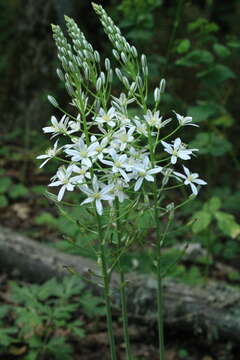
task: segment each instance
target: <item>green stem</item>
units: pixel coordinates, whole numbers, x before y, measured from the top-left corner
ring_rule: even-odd
[[[161,77],[162,79],[165,75],[169,62],[171,52],[175,38],[177,29],[180,23],[182,11],[184,3],[184,0],[179,0],[177,5],[176,14],[172,30],[168,44],[166,55],[166,60],[164,65],[162,69]]]
[[[115,344],[115,340],[113,332],[112,316],[111,305],[109,289],[109,280],[110,280],[108,275],[107,268],[105,249],[105,245],[102,240],[102,236],[103,232],[102,231],[101,218],[99,214],[96,214],[97,218],[99,235],[100,241],[100,250],[101,268],[104,285],[104,295],[106,310],[107,325],[109,342],[110,346],[111,358],[111,360],[117,360],[116,349]]]
[[[154,190],[153,188],[154,196],[154,212],[156,228],[157,238],[157,282],[158,286],[157,291],[157,316],[158,326],[159,348],[159,358],[160,360],[164,360],[165,358],[164,343],[164,335],[163,312],[163,289],[162,285],[161,264],[161,236],[160,223],[158,214],[158,210],[157,201],[158,203],[157,194],[157,185],[155,180],[153,184]]]
[[[156,247],[157,255],[157,295],[157,317],[158,327],[159,349],[159,360],[165,360],[164,339],[164,335],[163,312],[163,289],[162,285],[161,264],[161,234],[160,223],[158,213],[158,193],[157,189],[156,177],[153,183],[154,211],[155,224],[156,228],[157,242],[157,249]],[[154,146],[152,139],[150,128],[148,126],[148,139],[150,152],[150,156],[152,167],[156,166],[155,165],[155,161]]]
[[[126,354],[127,360],[132,360],[131,350],[130,343],[128,328],[128,323],[127,306],[126,299],[125,286],[125,282],[124,271],[122,270],[120,258],[119,259],[118,264],[120,275],[120,294],[121,302],[122,318],[123,324],[124,338],[126,349]],[[116,218],[117,230],[117,236],[118,250],[121,251],[121,231],[120,220],[119,202],[117,198],[115,201]]]

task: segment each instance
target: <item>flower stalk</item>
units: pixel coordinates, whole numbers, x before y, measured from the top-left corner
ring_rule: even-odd
[[[115,341],[113,329],[112,313],[109,287],[110,283],[110,278],[108,274],[105,250],[105,245],[103,241],[103,231],[101,221],[101,217],[96,211],[96,215],[98,224],[98,233],[100,241],[100,259],[101,269],[103,281],[104,293],[104,297],[106,309],[106,315],[108,334],[109,342],[110,346],[111,360],[117,360]]]
[[[125,275],[121,265],[121,258],[119,258],[118,263],[118,267],[120,275],[120,284],[119,291],[120,289],[121,307],[122,315],[123,329],[125,346],[126,352],[126,356],[127,360],[132,360],[132,355],[131,351],[129,333],[128,322],[128,318],[127,305],[126,298],[125,285],[126,287],[125,279]],[[116,219],[117,231],[116,229],[117,235],[117,239],[118,251],[121,252],[121,231],[120,216],[119,205],[119,201],[117,198],[115,201]]]

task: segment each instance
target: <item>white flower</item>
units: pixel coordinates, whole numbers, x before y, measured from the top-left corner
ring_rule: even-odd
[[[135,99],[133,98],[127,98],[126,94],[125,93],[121,93],[119,98],[112,96],[113,101],[112,102],[113,107],[114,107],[121,113],[125,113],[127,109],[128,104],[129,104],[135,101]]]
[[[80,131],[81,129],[81,124],[80,120],[74,121],[72,120],[71,122],[70,120],[68,125],[69,125],[71,129],[72,130],[68,131],[68,135],[69,134]]]
[[[175,140],[173,145],[170,144],[165,142],[166,141],[161,141],[161,142],[164,147],[164,151],[165,151],[171,155],[171,163],[174,164],[178,161],[177,160],[178,157],[184,160],[188,160],[192,157],[189,156],[191,155],[193,151],[198,151],[198,149],[186,149],[185,145],[182,143],[180,138],[175,139]]]
[[[58,201],[61,201],[64,195],[65,190],[72,191],[74,190],[74,184],[72,183],[72,179],[70,178],[72,173],[72,168],[70,165],[67,169],[63,166],[59,168],[55,176],[54,175],[54,179],[58,178],[59,180],[53,182],[48,185],[51,186],[58,186],[62,185],[57,197]]]
[[[103,207],[101,202],[102,200],[106,200],[111,201],[114,197],[110,193],[114,186],[113,184],[109,185],[104,185],[100,190],[100,185],[95,175],[93,178],[92,184],[93,190],[92,190],[86,185],[84,185],[80,186],[80,190],[84,192],[88,197],[80,204],[82,205],[88,203],[95,202],[97,213],[102,216],[103,211]]]
[[[115,150],[113,149],[112,148],[109,152],[113,160],[114,161],[105,160],[101,160],[102,162],[103,163],[107,165],[112,166],[112,172],[115,173],[120,173],[127,183],[130,180],[124,169],[126,169],[128,165],[128,161],[127,156],[126,154],[121,155],[117,154]]]
[[[172,177],[173,169],[169,168],[162,168],[162,171],[161,171],[164,176],[163,179],[162,184],[165,186],[168,182],[170,177]]]
[[[81,183],[85,182],[85,178],[90,179],[91,179],[91,175],[89,171],[89,167],[83,164],[81,168],[79,167],[75,164],[72,165],[70,165],[72,169],[72,172],[74,172],[78,174],[78,175],[72,177],[71,180],[74,184],[83,184]]]
[[[153,182],[154,181],[154,177],[151,175],[158,173],[162,171],[162,167],[149,168],[151,167],[150,162],[148,157],[145,157],[142,164],[137,164],[134,166],[132,166],[132,168],[136,173],[137,180],[134,187],[134,191],[138,191],[142,184],[144,179],[148,181]]]
[[[179,114],[174,111],[173,112],[175,113],[180,126],[185,126],[189,125],[199,127],[199,125],[191,123],[192,121],[192,117],[188,116],[185,117]]]
[[[71,160],[75,162],[80,161],[81,161],[83,165],[90,167],[92,163],[90,159],[90,157],[91,157],[97,154],[96,150],[94,149],[98,146],[96,145],[98,144],[94,143],[89,146],[87,146],[82,138],[79,138],[78,142],[72,146],[73,149],[66,148],[65,153],[71,156]]]
[[[162,116],[159,117],[160,113],[159,111],[152,113],[152,111],[148,109],[146,115],[144,115],[144,118],[150,127],[154,126],[159,129],[163,127],[171,121],[171,119],[168,119],[164,121],[162,121]]]
[[[54,158],[61,149],[62,148],[57,148],[58,142],[58,140],[57,140],[54,145],[53,148],[51,148],[47,150],[46,150],[45,154],[37,156],[37,159],[45,159],[45,160],[40,166],[41,169],[50,159]]]
[[[117,118],[120,124],[120,126],[131,126],[132,121],[130,121],[132,120],[128,118],[128,116],[122,113],[115,113],[117,114]]]
[[[46,127],[43,128],[43,132],[46,133],[53,133],[53,134],[52,138],[58,135],[59,134],[65,134],[67,133],[68,125],[69,118],[64,115],[59,122],[57,120],[55,116],[52,116],[51,119],[52,126]]]
[[[120,179],[117,179],[117,181],[115,181],[114,187],[113,192],[114,190],[114,194],[117,198],[118,197],[119,202],[123,202],[127,197],[128,199],[128,197],[124,191],[123,192],[124,188],[128,187],[128,185]]]
[[[135,124],[136,128],[136,132],[140,134],[145,136],[146,138],[148,135],[147,128],[145,123],[141,122],[137,116],[135,116],[135,118],[133,120]]]
[[[200,179],[199,178],[199,174],[197,173],[190,173],[189,169],[184,166],[183,167],[184,171],[186,175],[182,174],[178,172],[174,172],[175,175],[185,180],[184,183],[186,185],[190,185],[191,188],[194,195],[197,195],[198,193],[197,186],[196,188],[195,184],[202,185],[207,185],[207,184],[204,180]]]
[[[104,159],[103,158],[103,154],[107,152],[108,152],[107,146],[109,142],[109,138],[106,136],[99,142],[96,137],[97,136],[91,136],[91,143],[94,144],[94,150],[96,153],[94,157],[100,160]]]
[[[107,112],[105,110],[101,108],[99,111],[99,115],[95,118],[93,119],[97,124],[101,126],[106,123],[108,125],[111,127],[114,127],[115,125],[115,121],[112,119],[116,118],[116,115],[115,110],[112,106]]]
[[[116,143],[119,146],[120,150],[121,151],[122,151],[126,148],[127,144],[133,142],[134,138],[132,135],[135,129],[134,125],[133,127],[132,125],[127,132],[125,127],[121,127],[118,131],[114,133],[112,142],[114,145],[114,147]]]

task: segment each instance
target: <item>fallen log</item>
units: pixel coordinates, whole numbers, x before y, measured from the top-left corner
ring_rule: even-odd
[[[201,285],[191,287],[181,283],[165,278],[164,285],[165,325],[169,328],[183,331],[188,329],[197,336],[202,335],[207,336],[209,340],[220,338],[236,342],[239,342],[240,326],[240,291],[223,283],[211,282]],[[92,260],[78,256],[69,255],[58,251],[45,245],[39,243],[6,228],[0,227],[0,259],[1,269],[10,272],[18,273],[22,277],[27,280],[40,283],[54,276],[62,277],[68,274],[65,267],[72,267],[81,275],[85,277],[89,273],[88,268],[93,271],[97,271],[97,266]],[[139,319],[144,322],[155,322],[156,292],[156,281],[154,277],[146,276],[141,276],[137,274],[129,274],[129,285],[127,288],[127,295],[129,314],[134,318]],[[118,279],[117,274],[114,274],[112,283],[113,291],[113,302],[116,308],[119,307],[119,296],[115,286]]]

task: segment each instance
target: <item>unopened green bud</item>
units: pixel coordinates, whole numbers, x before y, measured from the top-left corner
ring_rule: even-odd
[[[100,90],[102,86],[102,80],[100,77],[97,79],[96,86],[96,90],[99,91],[100,91]]]
[[[111,83],[113,79],[113,72],[111,68],[108,73],[108,82]]]
[[[114,56],[118,61],[120,58],[118,51],[115,49],[113,49],[112,52]]]
[[[53,96],[49,95],[47,97],[49,102],[55,107],[59,107],[59,105],[55,98]]]
[[[100,74],[101,81],[102,79],[102,83],[104,86],[106,79],[105,74],[102,72]]]
[[[136,91],[137,86],[136,82],[132,82],[132,83],[129,89],[129,92],[132,93]]]
[[[118,68],[115,69],[116,74],[121,82],[122,80],[123,82],[123,76],[121,70]]]
[[[107,57],[105,60],[105,68],[108,72],[110,69],[110,65],[111,67],[110,62],[110,61]]]
[[[161,93],[159,88],[155,88],[154,93],[154,99],[157,104],[160,100]]]
[[[75,93],[73,88],[68,82],[66,84],[65,83],[66,89],[68,93],[71,97],[74,97],[75,95]]]
[[[138,75],[136,78],[136,82],[138,87],[141,88],[143,87],[143,82],[140,76]]]
[[[98,51],[95,50],[94,53],[94,58],[97,63],[101,62],[100,61],[100,56],[98,52]]]
[[[57,75],[61,81],[65,81],[64,75],[61,69],[57,68],[56,72],[57,74]]]
[[[166,83],[165,79],[161,79],[159,89],[160,87],[160,91],[162,94],[165,90]]]
[[[128,61],[128,60],[124,52],[121,52],[121,57],[122,61],[126,64]]]
[[[135,47],[136,46],[131,46],[131,52],[133,56],[133,57],[137,58],[138,55],[137,50]]]
[[[122,81],[125,87],[128,89],[130,86],[129,82],[126,76],[123,76]]]

